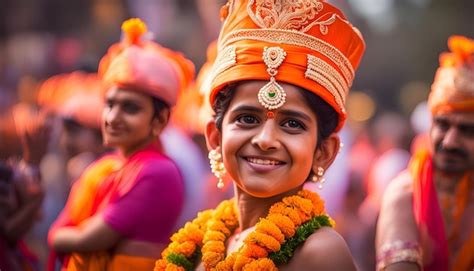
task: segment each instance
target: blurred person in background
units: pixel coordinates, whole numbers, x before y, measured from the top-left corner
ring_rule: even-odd
[[[104,105],[103,96],[101,92],[102,84],[96,73],[87,73],[80,71],[75,72],[56,75],[43,82],[39,89],[37,99],[40,106],[46,111],[54,115],[58,118],[61,125],[61,131],[59,137],[59,144],[67,161],[66,163],[69,182],[75,181],[85,169],[90,164],[104,153],[106,149],[103,145],[102,141],[101,126],[101,116]]]
[[[408,163],[410,156],[408,149],[412,134],[410,128],[409,122],[398,113],[394,112],[381,112],[374,120],[370,127],[372,140],[374,149],[376,155],[371,162],[364,180],[364,188],[366,196],[357,209],[357,218],[360,224],[358,233],[351,233],[351,223],[345,223],[348,233],[351,237],[359,240],[356,247],[350,247],[356,256],[359,267],[363,270],[375,270],[375,249],[374,245],[377,219],[380,211],[381,203],[384,191],[388,185],[399,173],[405,169]]]
[[[429,142],[415,146],[413,156],[407,169],[391,182],[384,195],[377,230],[376,246],[378,270],[441,270],[466,271],[474,269],[474,149],[474,40],[459,36],[453,36],[448,40],[449,52],[440,55],[440,66],[436,73],[428,101],[433,120],[430,132]]]
[[[31,229],[35,223],[41,219],[42,213],[42,205],[44,193],[39,166],[42,159],[46,152],[51,125],[43,115],[34,115],[30,108],[25,108],[26,105],[19,105],[15,108],[14,115],[17,132],[21,139],[23,148],[23,158],[18,162],[13,160],[7,161],[0,161],[0,270],[10,271],[25,270],[40,270],[38,258],[27,245],[24,241],[25,236]]]
[[[181,55],[143,38],[148,29],[140,19],[129,19],[121,26],[125,36],[121,42],[113,45],[102,59],[99,66],[99,74],[102,79],[106,102],[102,117],[102,134],[105,145],[114,148],[115,152],[104,156],[87,168],[73,186],[66,205],[61,214],[51,228],[48,237],[53,250],[48,268],[54,270],[56,255],[60,256],[62,268],[66,270],[149,270],[153,269],[155,258],[159,256],[180,214],[184,199],[184,190],[181,176],[175,163],[163,154],[161,145],[158,138],[168,122],[171,108],[175,103],[180,91],[186,88],[194,73],[193,64]]]

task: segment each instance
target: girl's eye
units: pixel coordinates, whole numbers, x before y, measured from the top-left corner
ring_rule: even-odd
[[[140,107],[134,104],[130,103],[127,103],[123,105],[123,109],[125,112],[133,114],[133,113],[137,113],[140,109]]]
[[[283,126],[288,128],[295,129],[305,129],[304,125],[300,122],[295,120],[289,120],[284,123],[283,122]]]
[[[258,123],[258,119],[255,117],[251,115],[242,115],[237,118],[237,122],[243,124],[256,124]]]
[[[105,106],[107,107],[105,108],[110,108],[108,109],[112,108],[114,103],[111,101],[107,101]]]

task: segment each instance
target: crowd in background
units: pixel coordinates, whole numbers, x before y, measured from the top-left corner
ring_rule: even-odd
[[[337,222],[336,229],[345,237],[360,270],[375,270],[375,228],[383,192],[391,180],[408,165],[410,154],[410,144],[415,135],[427,132],[430,124],[429,114],[425,103],[437,64],[438,54],[446,49],[446,38],[454,33],[474,37],[473,1],[417,0],[392,1],[388,0],[335,0],[329,1],[342,8],[364,35],[367,45],[367,50],[359,69],[347,102],[349,120],[340,134],[344,147],[326,176],[326,184],[320,192],[316,186],[310,188],[319,192],[326,201],[328,212]],[[220,25],[219,10],[224,0],[93,0],[85,1],[33,0],[1,0],[0,7],[0,161],[11,164],[11,158],[19,158],[32,151],[43,152],[39,161],[43,188],[21,195],[25,202],[29,198],[42,202],[40,215],[30,215],[31,227],[24,238],[44,266],[48,255],[47,240],[48,229],[64,205],[71,185],[83,165],[72,157],[61,140],[62,126],[54,119],[48,122],[49,143],[41,135],[46,127],[33,127],[32,120],[48,117],[36,115],[40,107],[37,100],[38,91],[46,79],[57,74],[75,71],[96,72],[99,59],[120,34],[118,26],[127,17],[140,17],[147,23],[154,40],[170,48],[183,52],[199,69],[206,60],[206,47],[217,37]],[[198,210],[213,207],[221,200],[231,196],[230,184],[218,191],[210,175],[203,132],[183,127],[176,121],[162,133],[163,147],[179,166],[186,184],[186,209],[176,228],[192,217]],[[13,173],[1,165],[1,179],[11,179]]]

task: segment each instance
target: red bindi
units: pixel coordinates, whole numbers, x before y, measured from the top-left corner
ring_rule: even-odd
[[[273,111],[268,111],[267,114],[267,118],[272,119],[276,116],[275,115]]]

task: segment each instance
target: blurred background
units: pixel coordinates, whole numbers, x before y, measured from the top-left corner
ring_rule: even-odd
[[[321,193],[328,202],[329,213],[338,220],[338,229],[346,238],[361,270],[374,270],[373,235],[381,194],[386,185],[408,163],[410,143],[414,135],[426,132],[429,127],[429,115],[423,103],[427,98],[438,63],[438,55],[447,49],[447,40],[450,35],[456,34],[474,38],[474,0],[335,0],[329,2],[341,8],[352,23],[360,29],[366,41],[366,52],[356,76],[348,103],[349,120],[341,135],[344,147],[332,170],[326,175],[327,183]],[[181,51],[195,63],[197,70],[205,62],[207,45],[217,37],[220,25],[219,10],[226,1],[220,0],[0,0],[0,160],[22,155],[20,140],[16,134],[12,114],[13,105],[20,103],[35,104],[37,88],[42,81],[55,74],[82,70],[90,72],[96,71],[99,59],[104,55],[108,47],[119,40],[121,23],[129,17],[140,17],[147,23],[155,41],[167,47]],[[57,147],[52,144],[49,155],[45,157],[41,167],[47,195],[44,203],[45,215],[34,227],[26,238],[43,263],[47,254],[46,235],[49,225],[64,204],[70,184],[64,180],[66,166]]]

